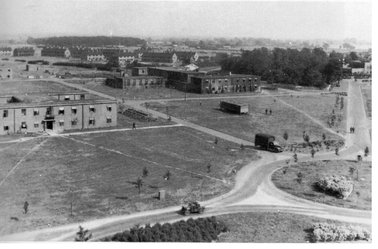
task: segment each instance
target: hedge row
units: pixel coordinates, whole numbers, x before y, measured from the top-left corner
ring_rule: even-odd
[[[314,242],[328,242],[345,241],[368,240],[371,238],[371,233],[367,230],[363,228],[356,226],[338,226],[334,224],[318,223],[313,226],[313,234],[312,234]]]
[[[336,176],[332,175],[334,176],[326,176],[322,178],[318,181],[316,182],[316,186],[320,189],[326,192],[339,198],[345,199],[350,195],[353,190],[353,182],[349,180],[344,176]]]
[[[221,222],[217,221],[215,217],[201,218],[195,220],[191,218],[186,221],[182,220],[171,224],[166,222],[162,225],[158,223],[152,226],[148,224],[144,227],[135,226],[131,229],[105,238],[100,241],[136,242],[210,242],[217,239],[218,235],[222,232],[227,232],[227,227]]]

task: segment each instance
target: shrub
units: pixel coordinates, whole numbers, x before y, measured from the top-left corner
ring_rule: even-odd
[[[347,178],[343,176],[327,176],[320,179],[320,180],[316,182],[316,186],[325,192],[326,192],[339,198],[345,199],[350,195],[353,190],[353,182],[349,180],[345,179]]]
[[[357,226],[338,226],[334,224],[322,223],[318,223],[313,225],[312,238],[314,242],[326,242],[345,241],[368,240],[371,238],[371,233],[367,230],[361,227]]]
[[[161,225],[158,223],[151,227],[148,223],[145,227],[135,226],[129,230],[110,236],[104,238],[100,241],[136,242],[210,242],[216,240],[219,234],[228,230],[224,223],[217,221],[215,217],[210,217],[206,218],[200,218],[195,220],[191,218],[186,221],[182,220],[172,224],[168,223]]]

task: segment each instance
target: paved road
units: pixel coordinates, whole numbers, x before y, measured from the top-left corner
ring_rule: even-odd
[[[275,154],[259,151],[261,159],[250,163],[239,171],[236,177],[236,184],[233,190],[220,197],[203,202],[207,208],[203,216],[207,216],[230,213],[247,212],[284,212],[301,214],[333,219],[349,222],[371,225],[371,211],[366,211],[334,207],[301,199],[284,192],[276,188],[271,181],[271,174],[283,165],[290,155],[284,153]],[[364,116],[362,96],[356,86],[351,82],[343,82],[343,84],[350,84],[348,103],[348,124],[353,123],[356,128],[356,134],[346,134],[346,148],[340,151],[340,156],[336,156],[333,152],[316,154],[316,160],[326,159],[331,160],[351,157],[355,159],[357,154],[370,141],[365,120]],[[81,223],[84,227],[90,229],[96,239],[128,228],[136,224],[173,221],[184,218],[175,212],[181,207],[176,206],[162,209],[100,219]],[[65,240],[72,241],[78,228],[78,223],[58,227],[4,236],[0,240]],[[234,142],[248,144],[247,142],[219,132],[193,124],[184,120],[174,118],[173,121]],[[309,157],[299,157],[300,161],[314,160]],[[166,115],[150,110],[154,115],[161,116]],[[137,108],[140,102],[128,103]]]

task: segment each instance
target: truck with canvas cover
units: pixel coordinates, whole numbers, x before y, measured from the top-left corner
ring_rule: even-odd
[[[223,111],[225,111],[238,114],[248,114],[249,110],[249,108],[248,104],[241,104],[229,102],[223,101],[221,101],[220,104],[220,109]]]
[[[275,141],[275,137],[271,135],[267,134],[260,133],[255,135],[255,146],[259,146],[264,149],[268,151],[275,152],[281,152],[283,151],[281,146]]]

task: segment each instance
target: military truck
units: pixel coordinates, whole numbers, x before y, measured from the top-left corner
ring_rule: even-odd
[[[248,114],[249,110],[249,108],[248,104],[240,104],[231,102],[221,101],[220,104],[220,109],[223,111],[225,111],[238,114]]]
[[[255,135],[255,146],[259,146],[264,149],[268,151],[274,152],[278,153],[283,151],[282,147],[280,146],[278,142],[275,141],[275,137],[271,135],[267,134],[260,133]]]
[[[198,214],[202,214],[204,211],[205,207],[201,206],[198,202],[194,201],[195,202],[191,202],[186,206],[182,206],[180,213],[183,215]]]

